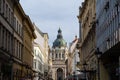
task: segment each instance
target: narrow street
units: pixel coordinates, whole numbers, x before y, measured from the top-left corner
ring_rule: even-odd
[[[120,0],[63,0],[50,0],[52,1],[46,0],[0,0],[0,80],[120,80]]]

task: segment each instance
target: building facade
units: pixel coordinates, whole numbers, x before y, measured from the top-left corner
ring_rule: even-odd
[[[26,78],[24,79],[28,79],[32,80],[33,78],[34,71],[33,68],[33,42],[36,37],[35,32],[34,34],[34,30],[35,30],[33,25],[29,17],[29,16],[26,15],[24,20],[22,21],[24,21],[23,24],[23,31],[24,29],[23,33],[23,37],[24,35],[23,40],[23,50],[22,59],[23,65],[22,70],[23,74],[22,72],[23,79]]]
[[[0,0],[0,54],[1,52],[0,57],[0,79],[3,80],[12,80],[13,77],[11,76],[14,76],[10,73],[12,73],[12,66],[13,62],[12,60],[14,45],[13,47],[14,43],[14,33],[13,35],[14,29],[14,22],[13,20],[14,16],[13,12],[14,14],[14,4],[13,2],[17,2],[17,0],[15,0],[12,2],[11,0],[9,2],[6,0]],[[8,13],[9,11],[9,14],[6,14],[6,12]]]
[[[95,54],[96,45],[95,42],[96,44],[95,39],[95,29],[96,31],[95,23],[96,11],[95,13],[96,8],[95,10],[96,6],[96,0],[85,0],[82,4],[82,5],[79,9],[79,13],[78,17],[79,23],[79,39],[78,43],[76,47],[79,49],[80,55],[80,63],[76,66],[80,66],[79,67],[81,71],[79,72],[84,72],[85,76],[85,78],[87,78],[89,80],[98,80],[96,79],[97,77],[95,70],[97,70],[97,58]],[[83,71],[86,70],[85,72]]]
[[[23,72],[24,74],[23,67],[27,65],[25,63],[24,65],[23,59],[23,51],[24,53],[23,49],[25,45],[24,44],[24,40],[28,41],[28,39],[24,39],[24,29],[23,31],[24,25],[24,20],[28,19],[25,14],[19,2],[19,0],[0,0],[0,54],[1,52],[0,57],[0,79],[3,80],[15,80],[22,79],[24,77]],[[27,29],[31,29],[30,30],[31,35],[27,35],[30,36],[30,40],[32,40],[29,42],[31,49],[30,47],[31,52],[29,52],[31,55],[32,51],[32,47],[31,46],[33,38],[34,40],[34,29],[29,25]],[[31,60],[33,59],[30,56]],[[32,64],[32,60],[31,63],[29,64]]]
[[[13,74],[14,72],[13,76],[15,76],[12,78],[16,79],[20,79],[22,76],[22,72],[21,74],[22,70],[22,64],[21,66],[22,62],[23,48],[23,44],[24,46],[23,41],[23,21],[22,21],[25,16],[24,12],[22,12],[22,9],[19,3],[19,2],[15,5],[14,3],[14,11],[13,15],[14,25],[13,23],[14,28],[13,37],[14,35],[14,40],[13,47],[14,45],[13,54],[14,58],[13,56],[13,61],[14,61],[12,66],[13,68]],[[6,7],[7,9],[7,6]]]
[[[71,42],[69,46],[68,54],[67,63],[68,61],[67,66],[67,77],[69,80],[70,76],[74,76],[75,75],[76,76],[75,79],[77,80],[78,78],[78,76],[76,75],[78,75],[81,73],[76,70],[80,70],[79,69],[77,66],[80,61],[79,55],[78,51],[79,52],[77,48],[76,49],[77,42],[78,44],[78,39],[76,35],[75,38],[72,42]]]
[[[97,0],[96,5],[96,21],[97,19],[96,28],[96,44],[98,45],[96,45],[100,52],[102,52],[102,53],[100,57],[100,80],[119,80],[120,78],[120,24],[119,26],[120,22],[120,1],[118,0]]]
[[[34,56],[33,69],[36,71],[34,79],[35,80],[43,79],[44,77],[43,78],[44,72],[44,60],[43,62],[44,58],[39,45],[38,44],[34,42]]]
[[[58,32],[57,39],[53,42],[53,46],[51,52],[52,50],[51,54],[52,62],[52,79],[55,80],[61,80],[65,79],[66,75],[66,66],[65,61],[68,53],[67,46],[67,45],[64,39],[63,38],[61,29],[59,29]]]
[[[47,33],[44,33],[41,31],[40,30],[34,23],[35,30],[35,34],[36,32],[37,37],[34,41],[34,66],[35,72],[36,70],[38,74],[36,75],[38,75],[35,80],[38,80],[38,78],[41,79],[43,78],[47,80],[48,76],[48,71],[49,73],[48,66],[49,68],[48,59],[48,55],[49,49],[48,40],[49,38]]]

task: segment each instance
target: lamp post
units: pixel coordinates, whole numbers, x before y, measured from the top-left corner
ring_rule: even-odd
[[[99,67],[100,63],[100,57],[102,53],[102,52],[99,51],[99,48],[97,48],[96,51],[96,53],[95,53],[97,57],[97,70],[98,76],[98,80],[100,80],[100,65]]]
[[[84,70],[78,70],[76,71],[83,72],[83,76],[82,80],[88,80],[87,73],[95,73],[97,71],[95,70],[87,70],[87,66],[88,64],[86,62],[85,60],[83,64],[82,63],[83,69]]]

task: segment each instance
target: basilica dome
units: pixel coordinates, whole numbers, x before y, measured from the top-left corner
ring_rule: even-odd
[[[66,42],[63,38],[61,29],[59,27],[57,38],[53,43],[53,47],[55,48],[56,47],[65,47],[66,46]]]

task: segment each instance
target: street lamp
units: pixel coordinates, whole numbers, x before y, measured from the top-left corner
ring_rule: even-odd
[[[97,67],[98,76],[98,80],[100,80],[100,66],[99,65],[100,61],[100,57],[102,53],[103,52],[100,52],[99,48],[97,48],[95,53],[97,57],[97,62],[98,60],[97,65],[98,69]]]
[[[102,53],[103,52],[100,52],[99,48],[97,48],[95,53],[98,59],[99,59]]]
[[[76,71],[83,72],[83,76],[82,80],[87,80],[87,73],[95,73],[97,71],[95,70],[87,70],[87,66],[88,64],[86,62],[85,60],[83,64],[82,63],[83,69],[84,70],[78,70]]]

